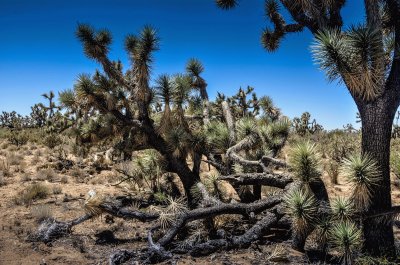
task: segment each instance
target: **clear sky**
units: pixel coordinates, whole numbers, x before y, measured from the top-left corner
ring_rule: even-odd
[[[205,66],[204,77],[208,84],[209,94],[213,98],[218,91],[228,95],[234,94],[239,87],[254,86],[258,95],[270,95],[277,106],[281,108],[284,114],[292,118],[307,110],[327,129],[339,128],[348,123],[355,123],[356,107],[346,89],[338,84],[328,84],[324,75],[313,63],[309,48],[313,38],[309,32],[288,35],[277,53],[268,53],[261,47],[260,40],[261,30],[269,24],[263,12],[263,0],[242,0],[239,7],[231,11],[224,11],[217,8],[212,0],[84,0],[0,0],[0,110],[15,111],[28,115],[32,104],[42,101],[41,94],[51,90],[55,92],[72,87],[79,73],[92,73],[97,65],[85,57],[80,44],[74,34],[77,23],[88,23],[97,28],[108,28],[113,34],[114,42],[112,46],[111,59],[121,59],[124,65],[128,65],[127,57],[123,48],[124,37],[130,33],[136,33],[145,25],[152,25],[157,29],[161,38],[161,49],[156,53],[153,71],[154,77],[161,73],[168,73],[172,74],[184,71],[185,62],[192,57],[200,59]],[[363,18],[363,0],[349,0],[342,13],[347,25],[360,22]]]

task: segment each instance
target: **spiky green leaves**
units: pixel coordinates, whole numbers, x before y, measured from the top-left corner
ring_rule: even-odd
[[[59,96],[58,99],[60,103],[61,107],[69,108],[70,109],[74,107],[76,102],[75,96],[75,92],[74,91],[70,89],[66,89],[66,90],[59,92]]]
[[[195,76],[199,76],[204,70],[204,66],[202,64],[198,59],[192,58],[187,62],[186,69],[186,71],[191,75]]]
[[[381,93],[384,77],[384,62],[381,61],[384,55],[383,43],[380,31],[363,25],[351,27],[347,32],[342,32],[338,29],[330,30],[324,30],[316,34],[315,41],[311,48],[316,63],[325,73],[330,81],[336,80],[344,81],[350,91],[365,100],[373,100]]]
[[[160,75],[156,80],[156,84],[155,89],[157,97],[164,103],[168,105],[170,101],[172,96],[173,90],[173,82],[170,76],[166,74],[162,74],[164,75]]]
[[[353,256],[354,252],[360,250],[362,243],[362,231],[353,223],[348,221],[344,221],[333,225],[332,229],[330,231],[330,238],[336,249],[343,258],[343,264],[352,264]]]
[[[190,135],[186,132],[184,128],[180,126],[179,126],[171,128],[167,133],[166,131],[166,141],[167,141],[169,145],[171,150],[176,157],[185,157],[187,154],[189,149],[189,145]]]
[[[352,203],[349,199],[341,197],[337,197],[332,201],[331,205],[332,215],[335,220],[343,221],[351,219],[355,213],[353,204]]]
[[[179,74],[174,77],[173,85],[173,89],[172,93],[173,99],[175,106],[180,107],[189,99],[189,95],[192,87],[191,84],[191,80],[190,76],[186,75]]]
[[[266,148],[275,151],[275,152],[281,148],[284,144],[287,138],[290,129],[291,123],[289,119],[285,117],[281,118],[281,119],[268,123],[268,125],[260,127],[259,130],[263,140],[265,142]]]
[[[79,100],[80,99],[84,99],[90,97],[95,91],[95,85],[91,78],[91,76],[87,74],[80,74],[74,86],[74,89]]]
[[[86,24],[79,24],[76,33],[76,35],[82,43],[84,47],[84,51],[86,56],[92,59],[96,59],[97,60],[107,55],[112,39],[110,32],[106,30],[101,30],[97,32],[90,26]]]
[[[296,177],[302,182],[307,184],[311,182],[318,181],[321,174],[319,166],[320,164],[320,156],[316,149],[316,145],[308,141],[299,143],[291,150],[289,160],[289,164]]]
[[[235,7],[238,3],[238,1],[236,0],[215,0],[216,3],[219,8],[227,10],[227,9],[231,9]]]
[[[133,50],[130,50],[136,63],[143,64],[147,64],[151,62],[152,62],[152,52],[157,51],[159,48],[159,39],[157,35],[157,33],[155,29],[149,26],[145,26],[140,33],[138,40]]]
[[[352,185],[353,192],[351,198],[357,210],[365,211],[369,208],[371,201],[371,193],[373,188],[378,185],[381,179],[380,171],[377,163],[370,155],[366,154],[362,155],[358,154],[355,154],[344,160],[341,168],[341,172],[347,179]]]
[[[286,208],[287,213],[288,213],[292,220],[292,227],[296,232],[301,234],[305,234],[308,229],[312,227],[317,223],[318,203],[314,196],[308,191],[305,189],[299,188],[288,192],[284,197],[284,201]]]
[[[224,154],[231,144],[229,136],[229,131],[225,123],[224,123],[217,121],[212,121],[205,126],[205,132],[207,143],[213,150],[215,152],[220,154]]]
[[[242,139],[248,136],[250,136],[257,133],[257,123],[255,119],[249,116],[248,117],[244,117],[236,122],[237,137],[241,140]]]

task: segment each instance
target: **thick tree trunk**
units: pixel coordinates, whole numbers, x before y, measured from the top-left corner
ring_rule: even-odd
[[[374,101],[366,103],[364,102],[358,104],[362,122],[362,153],[371,155],[378,163],[382,178],[380,185],[376,186],[372,192],[371,205],[367,214],[372,215],[383,210],[389,210],[391,206],[390,167],[390,145],[392,124],[398,105],[396,101],[396,97],[392,95],[390,88],[386,93]],[[374,256],[395,256],[393,228],[391,222],[382,222],[382,219],[376,218],[369,218],[364,221],[363,226],[365,241],[365,251]]]

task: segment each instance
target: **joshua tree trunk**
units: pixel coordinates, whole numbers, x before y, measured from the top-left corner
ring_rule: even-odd
[[[368,153],[375,159],[379,166],[382,178],[379,185],[372,190],[371,204],[367,214],[370,215],[383,210],[389,210],[391,206],[390,167],[390,145],[392,124],[398,105],[398,96],[394,94],[397,89],[385,89],[385,93],[373,102],[358,102],[358,107],[360,112],[362,123],[362,153]],[[391,256],[395,255],[393,229],[391,222],[382,222],[382,220],[370,218],[365,220],[363,225],[365,240],[365,250],[372,255],[386,255]]]

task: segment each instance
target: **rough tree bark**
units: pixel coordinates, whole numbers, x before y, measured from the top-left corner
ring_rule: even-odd
[[[391,198],[390,175],[390,146],[392,125],[396,111],[399,105],[399,98],[397,90],[392,87],[387,87],[383,95],[374,101],[366,103],[362,102],[358,102],[358,107],[362,121],[362,154],[368,153],[377,161],[381,173],[382,179],[378,186],[374,187],[371,197],[371,205],[368,211],[367,215],[373,215],[380,211],[390,210],[392,205]],[[373,255],[379,255],[383,254],[391,256],[395,253],[394,244],[393,225],[389,222],[383,222],[378,218],[370,218],[365,220],[363,224],[364,228],[365,243],[364,246],[366,251]]]

